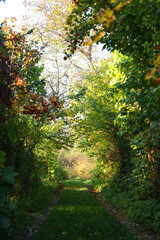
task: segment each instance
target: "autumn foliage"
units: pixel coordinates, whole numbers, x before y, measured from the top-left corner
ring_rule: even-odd
[[[24,29],[20,32],[17,32],[15,25],[16,25],[16,18],[11,18],[3,21],[0,27],[0,190],[1,194],[0,203],[0,229],[3,239],[8,239],[12,233],[10,230],[13,223],[10,218],[13,218],[14,211],[9,203],[10,193],[20,195],[27,191],[29,187],[33,186],[33,182],[38,178],[39,171],[36,166],[38,164],[35,160],[36,158],[34,152],[35,147],[39,142],[43,135],[42,130],[45,124],[53,124],[60,113],[62,107],[62,103],[54,92],[49,94],[45,88],[45,80],[41,76],[43,69],[39,62],[40,61],[41,53],[40,47],[33,43],[31,45],[29,37],[32,32],[33,31]],[[50,168],[51,170],[56,167],[52,165]],[[43,167],[49,167],[42,163]],[[50,174],[49,169],[47,174]],[[15,175],[17,177],[15,182]]]
[[[5,20],[2,25],[2,31],[1,35],[4,37],[1,40],[1,47],[6,50],[1,52],[1,66],[3,70],[1,72],[3,80],[2,82],[3,86],[1,88],[1,98],[2,106],[12,108],[12,113],[20,114],[22,113],[26,115],[33,115],[36,120],[38,120],[40,115],[44,114],[48,116],[49,120],[54,120],[55,118],[54,110],[60,108],[60,104],[57,96],[47,96],[46,92],[44,89],[44,80],[39,80],[40,72],[43,70],[35,65],[38,63],[40,56],[40,52],[35,48],[31,49],[25,39],[29,33],[18,33],[12,29],[14,26],[11,27],[7,25],[7,21]],[[14,23],[15,19],[11,19],[12,23]],[[4,114],[0,118],[5,119]],[[5,74],[8,74],[8,76],[4,78]]]

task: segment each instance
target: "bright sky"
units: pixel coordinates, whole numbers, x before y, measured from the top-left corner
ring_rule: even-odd
[[[30,11],[28,11],[28,8],[24,6],[23,1],[24,0],[6,0],[5,4],[4,2],[0,2],[0,22],[2,22],[5,17],[16,17],[19,23],[21,20],[22,22],[23,16],[28,15],[28,16],[30,15]]]
[[[30,18],[35,14],[31,9],[31,8],[25,6],[23,3],[24,0],[6,0],[4,4],[4,2],[0,2],[0,24],[4,19],[6,17],[16,17],[17,21],[16,25],[21,25],[23,18],[23,16],[28,16],[26,17]],[[105,50],[106,51],[101,52],[102,46],[100,43],[98,46],[99,55],[103,54],[102,55],[106,58],[106,55],[108,58],[109,52]]]

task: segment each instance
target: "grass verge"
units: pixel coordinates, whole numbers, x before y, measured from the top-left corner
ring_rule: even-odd
[[[154,231],[155,233],[160,235],[160,199],[156,199],[152,198],[148,199],[141,199],[133,193],[135,192],[127,189],[129,188],[125,189],[120,182],[108,186],[102,187],[101,191],[104,197],[105,201],[106,201],[116,207],[119,212],[121,213],[125,213],[126,216],[133,221],[138,224],[142,224],[146,229]]]
[[[116,220],[101,206],[87,189],[83,181],[78,179],[74,180],[67,180],[64,189],[61,194],[58,202],[39,229],[38,233],[33,240],[52,240],[50,239],[59,240],[103,240],[107,239],[112,240],[135,240],[136,238],[120,223]]]
[[[30,192],[26,194],[22,197],[23,196],[16,198],[12,199],[12,203],[16,205],[17,209],[17,212],[14,226],[15,230],[14,231],[14,235],[16,236],[24,229],[35,220],[36,217],[41,215],[48,206],[55,196],[56,188],[57,188],[59,184],[57,182],[45,180],[44,182],[40,181],[34,186]]]

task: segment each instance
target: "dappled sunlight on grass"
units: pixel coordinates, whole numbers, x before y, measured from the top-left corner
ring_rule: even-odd
[[[70,187],[72,188],[68,187],[64,189],[69,190],[82,191],[84,191],[88,188],[80,188],[76,189],[76,187]]]
[[[86,240],[100,240],[104,239],[115,240],[134,240],[135,238],[129,233],[127,229],[122,226],[117,220],[113,219],[111,215],[99,204],[85,186],[83,180],[77,179],[72,180],[66,180],[66,186],[61,194],[58,202],[51,212],[51,213],[43,224],[34,240],[52,240],[50,239],[59,240],[79,240],[77,239]]]

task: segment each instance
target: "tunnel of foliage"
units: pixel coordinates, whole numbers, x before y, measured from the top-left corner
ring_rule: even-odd
[[[159,219],[160,177],[160,97],[160,34],[159,30],[160,12],[160,0],[153,1],[151,0],[143,1],[139,0],[119,1],[118,0],[98,1],[80,0],[82,1],[74,1],[75,7],[67,20],[67,24],[66,28],[68,32],[66,39],[67,45],[66,54],[66,58],[70,58],[80,47],[84,48],[89,47],[96,43],[103,43],[103,48],[112,51],[110,59],[102,61],[95,69],[95,72],[86,73],[78,92],[71,94],[71,98],[70,107],[73,112],[73,117],[74,127],[78,133],[80,141],[79,145],[86,150],[92,155],[96,156],[96,166],[94,172],[94,183],[101,188],[110,200],[115,205],[121,208],[124,212],[128,212],[131,217],[149,226],[154,230],[159,232],[160,223]],[[137,203],[131,204],[132,201]]]
[[[160,105],[160,80],[159,76],[160,58],[159,24],[160,12],[159,14],[160,1],[120,1],[116,0],[102,1],[84,1],[75,1],[75,7],[72,13],[67,19],[69,33],[67,37],[68,47],[67,57],[73,54],[77,47],[81,46],[90,45],[94,43],[102,43],[104,47],[114,52],[109,61],[104,62],[94,75],[88,76],[81,90],[81,101],[85,101],[80,108],[80,111],[85,111],[85,118],[80,120],[86,124],[86,128],[98,131],[106,132],[113,139],[118,140],[119,144],[126,140],[128,144],[124,143],[127,150],[127,144],[131,148],[133,156],[128,157],[125,163],[125,150],[120,146],[117,150],[121,156],[120,171],[125,174],[127,168],[131,168],[134,177],[135,174],[136,188],[144,198],[148,196],[159,197],[160,172],[159,159],[159,125],[160,113],[159,109]],[[90,142],[95,142],[94,136],[90,136]],[[98,123],[102,117],[102,123]],[[87,86],[84,85],[87,81]],[[107,147],[102,148],[107,150]]]
[[[44,50],[28,37],[35,32],[25,30],[18,32],[5,21],[0,26],[0,229],[3,239],[13,239],[15,219],[19,218],[16,214],[15,204],[20,208],[24,198],[41,187],[49,189],[41,198],[44,203],[44,196],[50,193],[60,182],[66,178],[65,168],[71,169],[76,157],[66,157],[66,150],[62,150],[61,154],[58,158],[59,150],[73,147],[76,141],[76,146],[86,152],[96,162],[92,174],[93,184],[104,192],[112,203],[126,212],[134,219],[147,225],[159,234],[160,224],[160,153],[159,149],[160,143],[160,37],[159,29],[160,15],[160,0],[126,0],[122,1],[114,0],[102,1],[76,0],[72,12],[68,17],[66,24],[66,50],[64,60],[70,59],[77,49],[89,47],[97,43],[103,44],[103,48],[111,51],[110,57],[97,63],[91,71],[83,72],[83,78],[78,85],[74,84],[69,94],[62,100],[54,91],[48,93],[46,89],[46,81],[41,76],[44,66],[39,63]],[[31,201],[33,197],[27,198],[31,213],[33,211]],[[15,18],[10,19],[14,26]],[[34,202],[34,208],[38,207]]]

